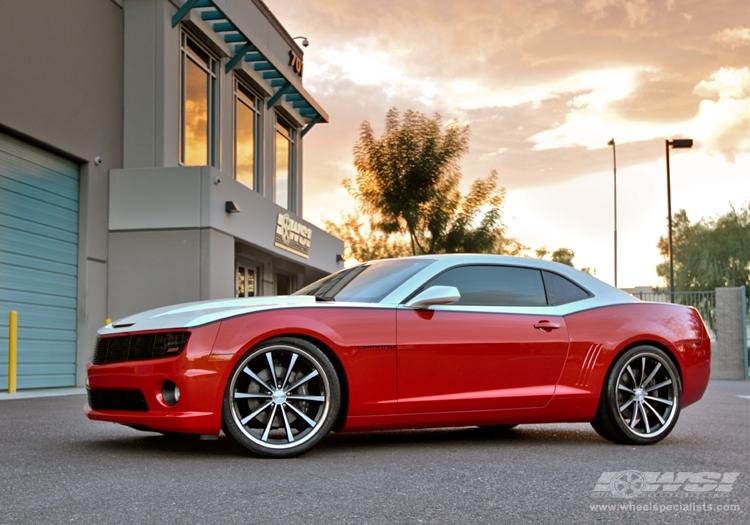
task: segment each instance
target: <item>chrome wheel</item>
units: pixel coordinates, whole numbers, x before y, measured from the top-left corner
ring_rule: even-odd
[[[339,383],[332,365],[328,359],[318,348],[306,341],[290,338],[280,338],[266,343],[252,350],[238,362],[234,369],[226,390],[224,413],[225,430],[231,433],[231,437],[253,452],[262,456],[290,457],[308,450],[328,433],[338,412],[340,393]]]
[[[629,349],[615,361],[608,375],[603,388],[596,416],[591,423],[595,430],[603,437],[613,442],[627,444],[651,444],[663,439],[671,432],[679,416],[682,389],[680,376],[674,363],[663,350],[647,345],[643,345]]]
[[[674,409],[678,397],[675,374],[670,363],[668,364],[665,359],[655,354],[643,353],[633,357],[621,368],[617,381],[617,401],[619,418],[638,437],[649,438],[657,436],[665,430],[677,413]]]

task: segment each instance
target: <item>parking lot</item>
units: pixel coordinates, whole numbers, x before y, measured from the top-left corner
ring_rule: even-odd
[[[586,424],[526,425],[504,433],[470,428],[330,435],[322,444],[304,456],[289,460],[255,459],[222,437],[214,441],[181,440],[86,419],[83,413],[84,395],[0,400],[0,524],[60,523],[319,524],[500,523],[748,523],[750,512],[750,382],[714,380],[702,401],[684,410],[674,432],[661,443],[647,447],[617,446],[604,441]]]

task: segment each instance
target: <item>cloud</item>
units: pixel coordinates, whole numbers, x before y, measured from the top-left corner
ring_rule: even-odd
[[[750,153],[750,69],[746,67],[741,69],[731,68],[723,68],[711,75],[708,80],[701,81],[695,88],[695,93],[705,99],[700,102],[698,114],[693,123],[694,135],[702,140],[704,146],[708,152],[720,154],[733,163],[737,153]]]
[[[305,51],[305,84],[331,116],[330,124],[318,125],[305,138],[305,194],[332,192],[353,173],[351,150],[363,121],[370,121],[378,134],[386,111],[391,107],[441,114],[444,122],[455,118],[472,126],[471,152],[462,160],[465,186],[496,168],[508,189],[559,184],[606,168],[611,156],[605,142],[613,136],[617,142],[618,162],[630,165],[648,163],[663,155],[664,138],[692,135],[698,142],[697,147],[729,159],[745,150],[745,97],[729,96],[731,81],[707,76],[706,72],[741,69],[747,65],[746,29],[736,24],[748,16],[747,0],[530,0],[523,2],[467,0],[461,3],[431,0],[363,2],[352,0],[308,0],[304,2],[264,0],[291,34],[305,34],[312,44]]]
[[[711,36],[712,41],[730,49],[734,49],[746,47],[750,47],[750,27],[737,27],[730,29],[725,29]]]
[[[638,26],[646,24],[654,15],[656,10],[654,3],[647,0],[588,0],[584,5],[584,13],[591,14],[596,21],[608,15],[609,8],[615,8],[624,12],[628,21],[632,27]],[[672,11],[674,4],[673,0],[666,1],[666,9]]]

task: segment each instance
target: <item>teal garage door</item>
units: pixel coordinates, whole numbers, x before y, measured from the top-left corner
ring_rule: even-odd
[[[0,346],[0,391],[7,390],[9,311],[18,311],[18,372],[17,385],[19,389],[74,386],[76,378],[76,346],[78,247],[79,170],[77,164],[24,142],[0,133]]]

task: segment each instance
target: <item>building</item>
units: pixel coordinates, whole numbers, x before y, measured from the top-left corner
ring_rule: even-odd
[[[328,122],[327,113],[302,86],[304,51],[260,0],[24,0],[0,5],[0,311],[0,345],[8,340],[8,311],[19,311],[18,389],[82,385],[97,330],[109,318],[114,319],[149,308],[204,299],[288,293],[342,267],[343,242],[303,220],[303,137],[316,125]],[[0,350],[0,391],[7,385],[7,351]]]

